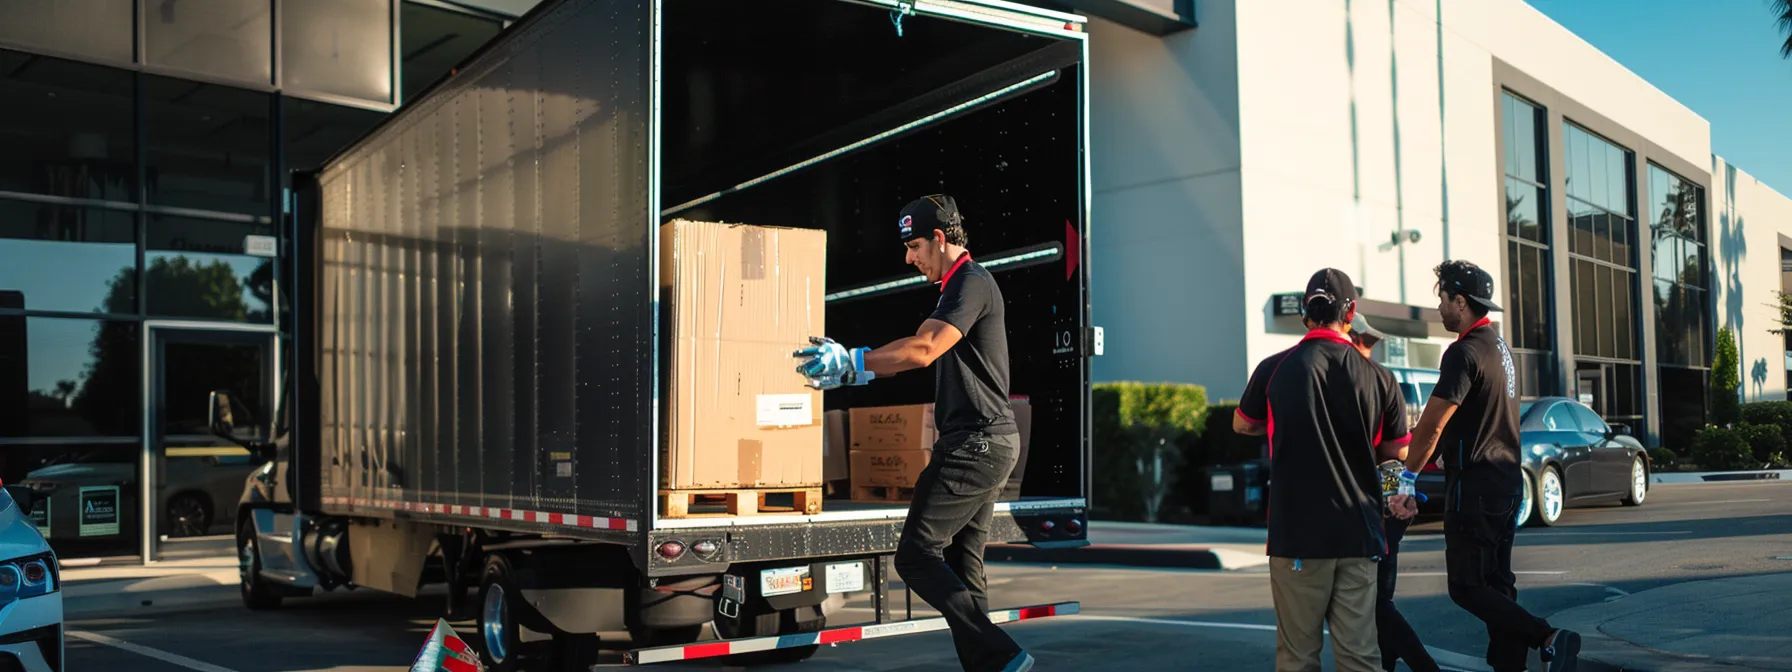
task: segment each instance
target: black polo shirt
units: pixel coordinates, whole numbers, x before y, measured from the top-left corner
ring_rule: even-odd
[[[1447,494],[1451,502],[1462,496],[1523,496],[1516,373],[1513,357],[1504,340],[1485,317],[1451,343],[1441,358],[1439,380],[1430,396],[1459,406],[1440,433],[1436,450],[1442,455],[1446,473]]]
[[[1391,376],[1382,375],[1379,366],[1361,355],[1342,334],[1325,328],[1309,333],[1297,346],[1263,360],[1250,378],[1237,412],[1246,419],[1267,425],[1271,455],[1268,555],[1285,558],[1379,557],[1386,553],[1383,513],[1384,504],[1375,446],[1409,438],[1403,400]]]
[[[949,323],[962,333],[961,341],[933,363],[936,372],[935,421],[941,435],[966,430],[981,431],[992,435],[1017,433],[1018,429],[1009,402],[1010,366],[1005,318],[1005,303],[994,277],[966,253],[957,260],[941,280],[941,296],[930,318]]]

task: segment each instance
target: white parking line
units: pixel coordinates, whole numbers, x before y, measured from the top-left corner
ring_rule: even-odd
[[[1144,617],[1110,616],[1094,615],[1085,613],[1066,618],[1073,619],[1163,625],[1180,627],[1234,629],[1272,632],[1276,631],[1276,625],[1149,618]],[[1474,672],[1483,672],[1490,669],[1480,659],[1470,656],[1434,647],[1426,646],[1427,650],[1444,669]],[[1325,633],[1329,636],[1329,628],[1324,628]]]
[[[1409,572],[1403,571],[1399,573],[1399,577],[1442,577],[1447,576],[1447,572]],[[1567,571],[1514,571],[1514,575],[1565,575],[1571,573]]]
[[[1725,504],[1748,503],[1756,503],[1776,501],[1772,499],[1761,498],[1759,499],[1721,500],[1711,501],[1690,502],[1676,503],[1682,506],[1707,505]]]
[[[236,672],[229,669],[182,656],[103,635],[84,631],[70,630],[66,634],[72,637],[134,653],[199,672]]]

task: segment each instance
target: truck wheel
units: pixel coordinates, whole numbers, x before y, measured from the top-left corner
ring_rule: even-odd
[[[494,553],[487,560],[481,579],[479,594],[480,600],[478,627],[481,655],[485,668],[491,672],[513,672],[518,669],[518,660],[521,654],[520,629],[511,600],[521,600],[521,593],[516,589],[510,564],[503,554]]]
[[[818,607],[802,607],[797,609],[787,610],[736,619],[718,617],[713,624],[719,638],[725,639],[798,634],[818,631],[826,627],[826,617],[821,614]],[[819,650],[819,645],[810,645],[729,656],[725,664],[745,666],[801,662],[813,656]],[[799,620],[798,615],[811,616],[814,620]]]
[[[246,518],[238,528],[237,545],[239,552],[239,578],[241,598],[247,609],[258,611],[277,609],[282,603],[285,592],[258,577],[262,567],[258,541],[252,521]]]

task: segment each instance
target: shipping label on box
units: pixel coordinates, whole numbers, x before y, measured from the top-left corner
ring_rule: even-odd
[[[866,487],[890,487],[913,488],[921,472],[930,461],[932,450],[853,450],[851,454],[852,481],[855,486]]]
[[[662,486],[675,489],[779,487],[811,487],[823,484],[823,431],[820,392],[807,387],[791,354],[824,332],[826,232],[817,230],[678,221],[661,227],[661,284],[665,348],[669,355],[665,459]]]
[[[855,408],[851,410],[850,437],[853,450],[931,450],[937,438],[932,404]]]

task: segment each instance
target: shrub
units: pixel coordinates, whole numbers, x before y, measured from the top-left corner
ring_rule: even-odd
[[[1652,468],[1657,471],[1665,471],[1671,469],[1678,461],[1678,455],[1670,449],[1665,447],[1657,447],[1648,451],[1652,464]]]
[[[1720,426],[1730,426],[1742,421],[1739,397],[1741,383],[1740,376],[1740,358],[1733,334],[1727,327],[1717,331],[1717,343],[1712,367],[1712,398],[1711,423]]]
[[[1161,517],[1166,496],[1177,487],[1187,445],[1199,438],[1207,405],[1205,389],[1192,384],[1120,382],[1097,384],[1092,391],[1095,441],[1094,505],[1105,515],[1116,519],[1155,522]]]
[[[1692,449],[1692,457],[1702,468],[1717,470],[1746,469],[1752,466],[1753,456],[1747,439],[1741,430],[1712,426],[1700,431],[1694,438]]]
[[[1778,427],[1786,444],[1792,445],[1792,401],[1765,401],[1745,404],[1740,407],[1740,414],[1743,422],[1755,425],[1769,425]]]
[[[1767,424],[1749,424],[1745,423],[1737,427],[1748,443],[1753,460],[1752,468],[1775,462],[1777,457],[1786,449],[1786,441],[1779,426]]]

